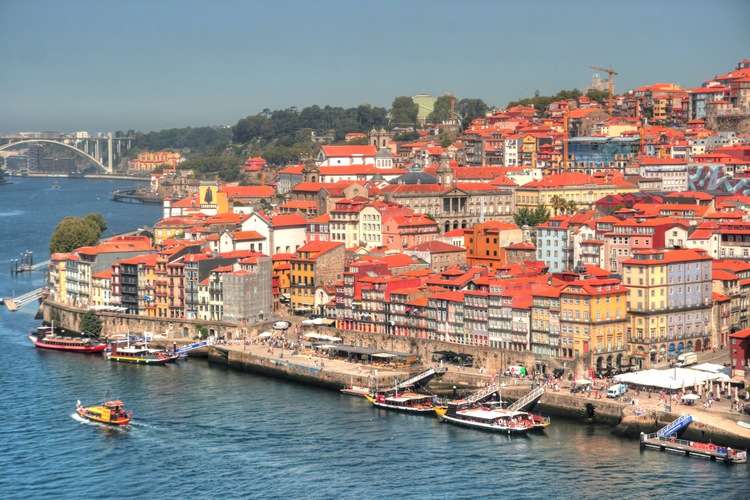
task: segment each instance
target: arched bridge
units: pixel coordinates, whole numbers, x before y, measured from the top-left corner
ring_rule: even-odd
[[[0,147],[0,151],[14,148],[21,144],[48,143],[63,146],[87,158],[106,173],[112,173],[114,164],[132,145],[133,137],[121,137],[115,138],[110,134],[106,136],[79,138],[75,137],[41,136],[32,137],[22,136],[0,136],[0,142],[4,142]],[[106,148],[106,158],[104,156],[104,148]],[[106,165],[102,162],[106,159]]]

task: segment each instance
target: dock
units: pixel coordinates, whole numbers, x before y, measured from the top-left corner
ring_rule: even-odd
[[[17,297],[6,299],[0,299],[0,304],[4,304],[10,312],[14,312],[25,305],[41,298],[46,294],[46,290],[44,288],[40,288]]]
[[[690,414],[684,414],[655,433],[650,434],[640,433],[640,449],[646,448],[694,457],[718,461],[732,464],[747,463],[747,451],[734,450],[730,447],[721,447],[711,443],[706,443],[684,440],[677,437],[678,433],[687,427],[694,420]]]
[[[730,464],[739,464],[747,462],[747,450],[743,451],[735,450],[729,447],[724,448],[711,443],[703,443],[684,440],[673,437],[661,437],[657,433],[649,434],[640,433],[640,445],[642,449],[646,448],[694,457],[723,462]]]

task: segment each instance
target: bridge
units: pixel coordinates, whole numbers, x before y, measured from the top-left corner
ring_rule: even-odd
[[[59,145],[71,150],[77,154],[85,157],[106,173],[112,173],[116,160],[123,156],[124,152],[132,147],[133,137],[114,137],[112,133],[89,137],[81,137],[59,134],[49,133],[49,135],[28,133],[11,136],[0,136],[0,150],[13,149],[25,144],[33,144],[37,143]]]
[[[46,289],[42,288],[37,289],[17,297],[10,299],[5,299],[4,302],[9,311],[14,312],[20,308],[43,297],[46,293]]]

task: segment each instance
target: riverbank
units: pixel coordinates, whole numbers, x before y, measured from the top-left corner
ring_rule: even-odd
[[[613,433],[623,436],[638,436],[641,432],[650,433],[655,432],[684,413],[690,413],[694,420],[685,431],[683,438],[696,441],[709,442],[738,449],[750,449],[750,429],[746,429],[735,423],[743,417],[718,405],[708,409],[701,407],[675,407],[668,411],[658,404],[658,398],[640,397],[638,403],[640,415],[636,415],[634,404],[603,397],[597,399],[596,392],[571,394],[566,387],[556,392],[550,388],[541,398],[538,408],[542,414],[563,417],[583,423],[597,423],[613,426]],[[401,381],[425,367],[417,367],[393,369],[386,366],[361,364],[317,356],[310,350],[297,353],[260,343],[215,345],[208,348],[209,362],[248,372],[338,391],[349,384],[374,388],[391,386],[396,378]],[[427,389],[432,393],[449,397],[461,397],[490,383],[492,375],[475,369],[450,366],[441,379],[432,381]],[[515,401],[531,389],[531,381],[522,379],[501,378],[505,386],[502,390],[503,399]]]

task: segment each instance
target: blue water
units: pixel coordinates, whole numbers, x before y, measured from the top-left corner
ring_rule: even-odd
[[[636,440],[613,437],[608,428],[555,419],[544,434],[509,438],[441,424],[433,418],[395,414],[373,408],[365,400],[286,382],[231,371],[193,359],[186,363],[149,367],[109,363],[101,357],[36,350],[24,334],[38,325],[33,305],[14,313],[0,308],[0,483],[0,498],[165,498],[695,498],[709,495],[724,498],[747,498],[750,476],[748,466],[732,466],[640,449]],[[0,228],[4,239],[0,249],[0,296],[19,295],[42,285],[42,271],[11,278],[8,263],[26,249],[34,252],[36,261],[46,260],[50,233],[63,216],[102,212],[113,234],[153,223],[161,214],[158,206],[118,204],[109,200],[109,191],[130,185],[121,181],[58,180],[62,188],[53,190],[51,179],[15,179],[12,186],[0,186]],[[76,399],[90,405],[112,397],[122,398],[135,417],[129,429],[114,429],[82,421],[74,413]]]

